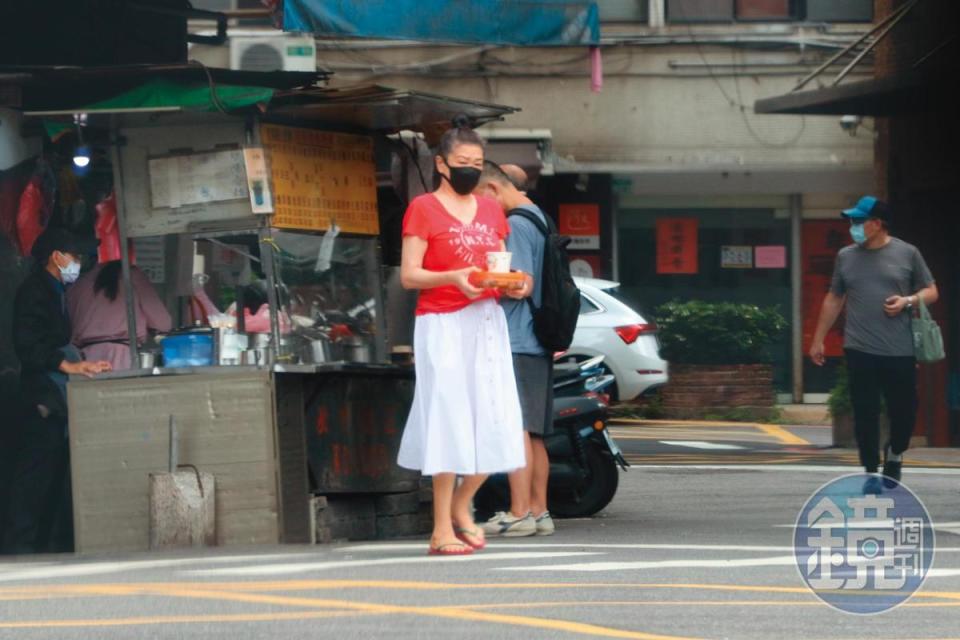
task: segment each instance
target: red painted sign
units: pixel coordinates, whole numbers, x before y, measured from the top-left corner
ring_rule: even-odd
[[[600,219],[599,204],[559,204],[558,226],[560,233],[571,238],[570,250],[600,249]]]
[[[838,251],[851,242],[848,223],[841,220],[810,220],[802,222],[802,300],[804,353],[808,352],[815,332],[820,310],[824,297],[829,290],[836,258]],[[826,356],[831,357],[843,356],[843,315],[826,336],[824,347]]]
[[[694,218],[661,218],[656,220],[657,246],[657,274],[698,274],[698,220]]]

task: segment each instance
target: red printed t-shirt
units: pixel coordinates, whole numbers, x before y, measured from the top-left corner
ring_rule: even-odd
[[[483,197],[477,197],[477,212],[471,224],[464,224],[448,212],[436,196],[431,193],[418,196],[410,204],[403,219],[403,236],[417,236],[427,241],[428,245],[423,260],[423,269],[438,272],[457,270],[471,266],[486,269],[486,252],[500,250],[502,242],[510,232],[502,209],[496,201]],[[415,314],[455,312],[479,300],[499,297],[496,289],[486,289],[479,298],[470,299],[454,284],[421,290]]]

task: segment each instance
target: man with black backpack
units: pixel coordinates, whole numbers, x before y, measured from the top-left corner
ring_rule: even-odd
[[[499,512],[481,526],[487,535],[510,537],[554,534],[555,525],[547,509],[547,493],[549,462],[543,438],[552,431],[552,351],[565,349],[572,339],[579,310],[579,294],[570,276],[565,247],[551,221],[518,187],[518,176],[510,176],[523,171],[519,167],[486,162],[476,193],[496,199],[507,214],[510,231],[505,248],[512,253],[511,268],[533,275],[533,290],[524,298],[504,297],[501,302],[507,319],[516,378],[524,423],[527,466],[508,475],[512,502],[509,511]]]

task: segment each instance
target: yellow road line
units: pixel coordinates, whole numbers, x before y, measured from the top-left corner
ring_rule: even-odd
[[[767,601],[737,601],[687,600],[678,601],[648,600],[616,601],[579,601],[570,601],[509,603],[487,603],[479,605],[461,605],[461,608],[477,610],[482,609],[516,609],[550,607],[601,606],[678,606],[731,607],[802,606],[823,607],[821,600],[799,601],[771,600]],[[914,608],[960,607],[960,601],[956,602],[944,602],[904,603],[901,607]]]
[[[618,638],[637,640],[694,640],[680,636],[667,636],[619,629],[577,622],[467,610],[457,606],[423,607],[377,604],[340,600],[322,599],[210,590],[202,588],[196,589],[165,589],[157,591],[158,595],[243,602],[261,604],[320,607],[335,607],[367,613],[391,613],[479,622],[491,622],[517,626],[572,633],[597,637]]]
[[[674,439],[680,437],[687,439],[700,439],[715,438],[739,439],[748,438],[760,441],[768,441],[770,437],[766,434],[759,434],[754,430],[747,430],[733,431],[729,430],[719,431],[684,431],[680,433],[672,430],[658,429],[628,430],[611,429],[611,433],[615,438],[632,439],[654,439],[667,438]]]
[[[44,585],[8,588],[0,588],[0,594],[24,594],[111,595],[119,596],[146,595],[171,590],[206,590],[212,592],[228,591],[232,593],[284,591],[365,589],[436,591],[458,590],[462,591],[551,589],[564,590],[617,588],[669,590],[694,590],[753,593],[809,594],[810,590],[804,586],[745,585],[698,583],[623,583],[611,582],[593,583],[571,582],[564,583],[522,582],[487,583],[464,583],[382,580],[358,580],[331,579],[252,582],[208,583],[204,582],[184,583],[135,583]],[[960,592],[924,591],[914,594],[919,597],[943,598],[960,600]]]
[[[119,618],[95,619],[34,620],[22,621],[0,621],[0,629],[57,628],[103,627],[124,626],[140,626],[170,624],[249,622],[268,622],[356,616],[357,612],[342,612],[307,611],[303,612],[282,612],[255,614],[193,615],[175,616],[150,616]]]
[[[728,427],[741,428],[751,426],[756,423],[746,422],[721,421],[685,420],[663,420],[645,419],[613,418],[608,423],[613,426],[627,425],[646,426],[669,427],[685,428],[690,427],[723,428]]]
[[[760,431],[783,444],[794,445],[810,445],[809,441],[799,437],[780,426],[771,424],[721,421],[692,421],[646,420],[622,418],[616,418],[609,421],[611,426],[629,425],[659,427],[669,427],[678,429],[703,428],[717,429],[730,428],[752,428]]]
[[[483,610],[607,604],[611,606],[641,605],[646,606],[821,606],[806,587],[793,587],[683,583],[477,583],[440,583],[409,581],[358,580],[309,580],[303,581],[216,584],[212,583],[188,584],[164,583],[126,584],[51,585],[2,590],[8,594],[37,595],[41,591],[48,594],[125,596],[150,595],[328,609],[335,610],[191,616],[150,616],[109,619],[45,620],[0,622],[0,628],[47,628],[128,626],[179,623],[275,621],[391,614],[397,614],[495,623],[592,636],[641,640],[682,640],[677,636],[666,636],[575,622],[495,613]],[[543,589],[574,590],[608,588],[650,590],[679,590],[800,595],[810,599],[801,601],[627,601],[591,602],[580,600],[569,602],[498,603],[431,607],[421,607],[370,603],[331,599],[266,595],[263,591],[284,591],[351,588],[401,590],[516,590]],[[942,592],[922,591],[913,596],[918,599],[951,601],[947,602],[908,602],[901,606],[921,608],[960,606],[960,592]]]
[[[788,445],[810,445],[808,441],[793,434],[778,425],[757,423],[752,426],[777,439],[782,443]]]

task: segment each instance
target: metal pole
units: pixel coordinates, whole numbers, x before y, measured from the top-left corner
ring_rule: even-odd
[[[279,297],[277,293],[277,281],[276,277],[274,243],[271,230],[265,223],[259,231],[259,240],[261,251],[261,261],[267,281],[267,293],[271,326],[271,341],[274,347],[273,351],[275,359],[280,357],[280,346]]]
[[[790,254],[791,304],[792,389],[793,401],[797,404],[802,403],[804,386],[803,375],[804,362],[803,345],[802,288],[802,198],[800,194],[790,194],[791,250]]]
[[[867,54],[871,52],[882,39],[905,17],[912,7],[916,4],[916,0],[904,7],[888,25],[883,30],[878,33],[877,37],[858,54],[838,75],[832,83],[834,86],[840,83]]]
[[[126,309],[131,368],[139,368],[139,354],[137,340],[137,331],[134,292],[131,277],[131,269],[128,242],[127,224],[125,216],[126,210],[122,161],[120,149],[121,140],[116,122],[117,117],[113,115],[111,130],[111,159],[114,179],[113,184],[116,207],[118,230],[120,238],[122,278],[126,301]]]
[[[871,29],[849,45],[837,53],[832,56],[803,79],[794,87],[792,91],[798,91],[842,57],[852,51],[863,42],[876,33],[891,21],[897,19],[911,9],[917,0],[914,0],[907,5],[901,7],[890,14]]]

